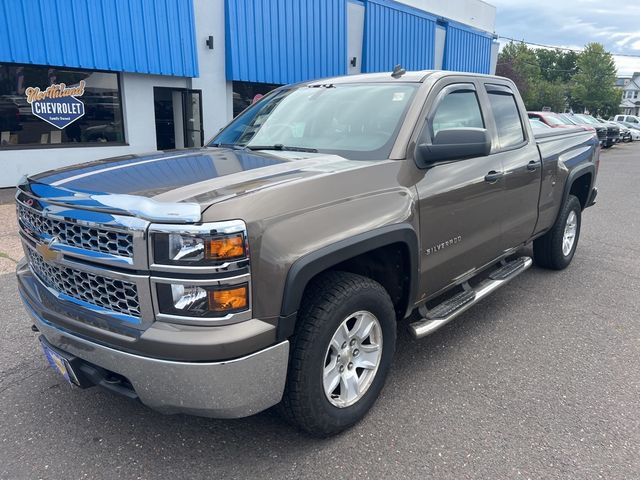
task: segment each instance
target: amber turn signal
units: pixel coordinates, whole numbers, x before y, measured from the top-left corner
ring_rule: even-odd
[[[246,285],[245,286],[222,290],[212,290],[208,291],[209,303],[209,310],[214,312],[237,311],[248,307],[248,289]]]
[[[245,246],[244,237],[241,233],[237,235],[229,236],[206,240],[206,258],[213,260],[220,260],[238,258],[245,256]]]

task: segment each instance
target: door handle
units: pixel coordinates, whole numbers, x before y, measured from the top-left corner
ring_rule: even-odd
[[[540,167],[540,162],[538,161],[530,161],[527,166],[527,170],[532,171],[536,171],[538,167],[539,165]]]
[[[501,178],[504,176],[504,172],[499,172],[492,170],[485,175],[484,180],[489,183],[491,184],[495,183]]]

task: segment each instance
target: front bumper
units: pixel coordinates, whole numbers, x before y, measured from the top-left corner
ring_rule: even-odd
[[[75,309],[56,299],[34,276],[24,261],[17,268],[19,292],[29,316],[49,345],[88,364],[123,377],[132,388],[130,394],[120,389],[110,389],[138,399],[147,406],[164,413],[182,413],[219,418],[238,418],[254,414],[278,403],[282,397],[287,371],[289,344],[287,340],[274,345],[275,330],[273,326],[259,320],[254,320],[227,326],[198,328],[157,322],[138,338],[131,338],[109,330],[108,320],[99,318],[87,310]],[[94,324],[86,323],[90,318]]]
[[[276,404],[281,400],[286,377],[289,348],[289,342],[285,341],[247,356],[222,362],[177,362],[144,357],[113,349],[84,339],[59,329],[41,318],[25,303],[29,315],[49,344],[66,353],[126,378],[142,403],[162,413],[181,413],[218,418],[238,418],[255,414]]]

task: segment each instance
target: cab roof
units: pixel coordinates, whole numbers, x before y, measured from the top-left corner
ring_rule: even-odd
[[[472,77],[479,77],[500,78],[495,76],[475,73],[436,70],[423,70],[421,71],[408,71],[400,76],[396,77],[392,77],[392,72],[384,72],[359,74],[331,77],[300,83],[307,86],[334,84],[361,83],[383,83],[393,82],[412,83],[419,83],[423,82],[430,77],[442,77],[454,75],[460,75]]]

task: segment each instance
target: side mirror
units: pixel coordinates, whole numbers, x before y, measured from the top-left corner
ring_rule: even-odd
[[[415,157],[417,165],[421,168],[426,168],[437,162],[444,161],[457,160],[475,157],[488,156],[491,150],[491,140],[487,130],[479,128],[453,128],[438,131],[433,140],[432,144],[419,144],[416,148],[416,153]]]

